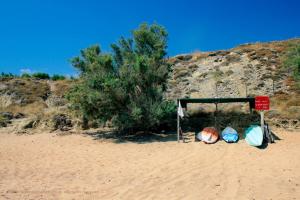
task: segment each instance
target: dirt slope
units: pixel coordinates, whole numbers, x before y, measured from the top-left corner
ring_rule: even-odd
[[[167,85],[166,98],[172,100],[185,97],[195,98],[212,97],[239,97],[263,95],[267,95],[271,97],[271,110],[266,113],[267,121],[275,126],[286,128],[296,129],[300,129],[300,93],[299,89],[295,88],[295,83],[291,78],[291,74],[282,68],[282,57],[285,53],[291,44],[299,43],[300,39],[295,39],[291,40],[265,43],[245,44],[232,49],[210,52],[197,52],[183,55],[179,55],[169,59],[172,65],[172,69]],[[12,116],[25,116],[25,120],[13,120],[12,125],[17,125],[14,132],[32,132],[31,128],[25,131],[23,127],[38,128],[51,130],[55,129],[57,123],[64,123],[59,126],[68,131],[72,127],[80,127],[80,119],[76,119],[73,114],[68,108],[68,103],[64,96],[74,82],[70,80],[60,81],[38,80],[34,79],[8,78],[2,78],[0,81],[0,126],[7,126],[7,119],[2,116],[7,116],[7,111]],[[219,105],[219,110],[227,112],[230,111],[239,111],[248,112],[248,104],[226,105]],[[215,106],[211,105],[194,105],[188,108],[191,116],[200,112],[207,111],[215,111]]]

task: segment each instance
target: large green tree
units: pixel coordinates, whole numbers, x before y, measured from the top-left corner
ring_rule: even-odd
[[[167,78],[170,67],[166,61],[167,36],[167,32],[162,26],[155,24],[152,25],[142,24],[138,29],[133,31],[133,37],[128,39],[122,38],[115,44],[111,45],[113,53],[109,54],[102,53],[100,47],[97,45],[82,50],[80,56],[72,59],[72,64],[80,71],[80,80],[70,92],[69,97],[74,108],[82,113],[85,119],[94,120],[104,122],[111,120],[115,126],[120,130],[129,130],[133,131],[142,130],[149,130],[157,126],[174,113],[175,107],[173,102],[166,101],[163,97]]]

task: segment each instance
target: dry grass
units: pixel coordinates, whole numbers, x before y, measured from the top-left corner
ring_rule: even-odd
[[[209,54],[209,52],[204,52],[196,51],[192,53],[193,59],[192,57],[192,61],[199,60],[205,58],[207,58]]]
[[[1,98],[9,97],[9,103],[1,105],[0,110],[1,111],[16,113],[20,112],[29,115],[34,115],[42,112],[47,106],[44,101],[48,96],[50,94],[50,90],[49,86],[46,81],[39,80],[23,79],[13,78],[15,79],[2,79],[1,82],[2,85],[5,86],[3,90],[1,90]]]
[[[278,94],[273,97],[271,97],[271,106],[272,110],[276,110],[280,116],[281,118],[292,119],[300,119],[300,94],[298,93],[292,95],[282,94]]]
[[[279,41],[265,42],[263,43],[259,42],[246,44],[240,45],[231,49],[230,50],[230,51],[219,51],[214,52],[216,53],[219,55],[226,55],[231,51],[240,51],[243,52],[248,53],[253,51],[257,51],[258,52],[257,57],[268,57],[272,54],[272,50],[273,50],[280,53],[285,51],[290,45],[296,43],[300,43],[300,38],[296,38],[294,39]],[[213,52],[203,52],[198,50],[191,53],[192,57],[191,61],[199,60],[203,58],[206,58],[210,55],[208,54],[215,53]],[[173,61],[177,59],[175,58],[171,58],[169,59]]]
[[[48,107],[47,106],[45,102],[41,101],[36,101],[30,104],[24,105],[24,106],[16,104],[12,104],[7,107],[2,107],[0,108],[0,112],[10,112],[14,114],[19,113],[23,113],[27,115],[36,115],[44,112],[44,109]]]
[[[174,74],[174,79],[176,79],[188,76],[190,73],[191,72],[187,69],[185,68],[178,68],[173,71],[175,71]]]
[[[21,100],[20,104],[25,105],[33,103],[39,100],[45,100],[50,93],[50,89],[49,86],[46,81],[39,80],[35,80],[27,79],[29,80],[16,78],[14,79],[5,79],[1,80],[1,84],[7,85],[5,89],[1,91],[1,93],[5,93],[9,95],[12,95],[15,100]]]
[[[0,83],[6,87],[1,91],[1,96],[0,100],[2,100],[0,107],[0,111],[5,112],[19,113],[20,112],[29,115],[35,115],[43,113],[48,106],[45,101],[49,96],[51,94],[59,97],[63,97],[70,88],[73,82],[73,81],[69,80],[49,81],[44,80],[22,79],[15,78],[13,79],[1,79]]]
[[[273,49],[277,51],[277,52],[281,52],[286,50],[289,46],[290,43],[298,43],[300,42],[300,38],[297,38],[288,40],[280,41],[275,41],[263,43],[259,42],[250,44],[241,45],[232,49],[233,50],[240,50],[245,51],[249,50],[254,51],[252,50],[267,49]]]
[[[54,86],[51,91],[53,94],[59,97],[64,97],[66,93],[71,88],[74,81],[70,80],[60,80],[53,82],[53,86]]]

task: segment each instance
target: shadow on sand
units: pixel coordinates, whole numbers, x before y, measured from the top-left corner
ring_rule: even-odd
[[[267,148],[269,146],[267,145],[272,145],[272,144],[268,142],[266,138],[264,138],[263,144],[260,146],[256,148],[261,149],[262,149],[262,150]],[[271,132],[272,136],[274,139],[273,145],[275,143],[276,141],[277,140],[281,140],[281,138],[279,138],[272,130]]]
[[[155,133],[149,132],[151,133],[142,132],[138,132],[135,134],[130,134],[124,135],[114,131],[97,131],[93,132],[89,132],[84,134],[91,136],[94,140],[103,140],[107,139],[111,140],[116,143],[124,143],[131,142],[141,144],[155,142],[164,142],[177,141],[177,136],[176,132],[159,133]]]

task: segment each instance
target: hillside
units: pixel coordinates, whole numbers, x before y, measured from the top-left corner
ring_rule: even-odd
[[[10,132],[23,133],[27,133],[32,132],[34,128],[39,128],[51,131],[59,128],[64,129],[67,127],[72,127],[71,118],[71,112],[69,111],[65,97],[66,93],[71,86],[72,82],[71,80],[58,81],[14,78],[3,78],[0,82],[0,121],[2,126],[10,128]]]
[[[300,43],[299,39],[292,40],[250,44],[241,45],[232,49],[212,52],[198,52],[176,56],[170,59],[173,65],[172,72],[168,81],[168,87],[166,97],[170,99],[175,99],[185,97],[193,98],[226,97],[241,97],[263,95],[267,95],[271,97],[271,111],[267,112],[267,117],[275,119],[271,121],[279,126],[288,127],[299,127],[300,111],[300,93],[291,77],[291,73],[282,66],[282,59],[291,44]],[[236,104],[230,105],[220,105],[220,110],[231,111],[246,111],[249,107],[246,105]],[[214,106],[207,105],[203,106],[192,105],[189,109],[192,114],[206,110],[210,111],[214,111]]]
[[[245,44],[232,49],[209,52],[196,52],[189,54],[179,55],[169,59],[172,66],[172,71],[168,80],[166,98],[173,100],[184,97],[196,98],[213,97],[240,97],[262,95],[267,95],[271,97],[271,110],[267,114],[268,120],[277,126],[289,128],[300,128],[300,92],[295,83],[291,77],[291,73],[282,67],[282,58],[286,52],[290,44],[295,43],[300,43],[300,38],[291,40],[265,43]],[[64,130],[71,130],[78,127],[81,123],[68,108],[68,103],[65,96],[73,81],[69,80],[59,81],[42,80],[18,78],[2,78],[0,81],[0,110],[1,114],[0,119],[2,126],[7,126],[15,132],[32,132],[34,128],[38,127],[52,131],[57,129]],[[220,105],[220,110],[225,112],[247,111],[247,105],[235,104],[230,105]],[[190,117],[200,112],[214,111],[214,107],[207,105],[194,105],[189,108]]]

